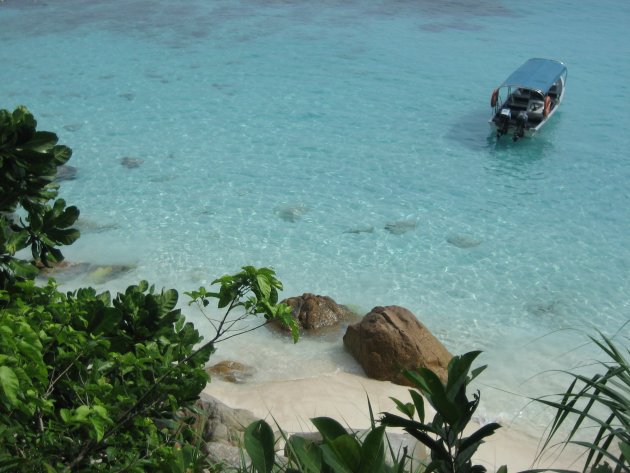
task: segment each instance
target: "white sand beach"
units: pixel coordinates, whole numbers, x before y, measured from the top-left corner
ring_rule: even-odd
[[[286,432],[307,432],[315,430],[308,419],[319,416],[327,416],[337,419],[341,424],[358,430],[368,428],[370,423],[367,399],[369,397],[375,416],[384,411],[395,412],[395,405],[390,396],[406,402],[409,400],[408,388],[387,382],[372,380],[360,375],[342,372],[336,374],[293,380],[245,384],[233,384],[216,378],[206,387],[205,392],[219,399],[230,407],[250,410],[257,416],[265,419],[273,426],[275,421]],[[508,426],[504,426],[483,444],[475,457],[476,462],[484,464],[489,471],[494,471],[502,465],[507,464],[510,472],[520,471],[531,467],[537,451],[538,439],[517,431]],[[545,467],[562,466],[558,463],[552,464],[545,462]]]

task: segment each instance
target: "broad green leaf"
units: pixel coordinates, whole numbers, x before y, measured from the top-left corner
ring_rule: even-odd
[[[267,277],[263,276],[265,275],[258,274],[256,277],[257,285],[263,298],[265,299],[269,299],[270,298],[271,290],[271,286]]]
[[[34,117],[26,107],[22,105],[20,105],[13,111],[12,116],[15,123],[21,127],[19,128],[25,128],[34,132],[36,127],[37,123]]]
[[[475,378],[479,376],[487,367],[487,365],[483,365],[483,366],[478,367],[471,370],[469,378],[467,382],[468,383],[472,382]]]
[[[69,423],[71,420],[71,413],[69,409],[63,408],[61,410],[60,408],[59,414],[61,418],[65,423]]]
[[[407,416],[412,420],[415,413],[415,409],[414,404],[410,403],[404,403],[393,397],[389,397],[396,405],[398,410]]]
[[[95,405],[92,407],[92,411],[99,416],[104,419],[109,419],[109,416],[107,410],[104,406],[99,405]]]
[[[9,254],[13,255],[20,250],[25,248],[27,246],[27,242],[30,235],[25,229],[24,231],[17,231],[10,234],[6,244],[6,250]]]
[[[72,418],[73,421],[83,421],[87,419],[91,411],[90,407],[86,405],[82,405],[77,408],[74,411]]]
[[[322,470],[322,454],[318,446],[314,443],[296,435],[289,438],[288,444],[289,456],[295,456],[295,459],[299,465],[300,469],[303,473],[320,473]]]
[[[249,425],[246,430],[244,436],[244,442],[245,448],[252,461],[252,465],[258,473],[270,473],[273,467],[275,454],[274,447],[274,435],[270,426],[264,420],[260,420]]]
[[[437,429],[430,424],[426,424],[407,419],[400,416],[388,413],[384,413],[380,423],[387,427],[400,427],[428,447],[433,452],[442,458],[448,457],[448,453],[442,445],[432,437],[428,435],[428,433],[437,434],[438,429]]]
[[[8,264],[9,267],[17,277],[27,279],[33,279],[39,274],[39,270],[35,266],[29,262],[15,259],[12,259]]]
[[[379,473],[383,471],[385,463],[385,447],[383,439],[385,431],[384,425],[371,430],[366,437],[361,448],[361,458],[360,469],[361,473]]]
[[[74,224],[79,217],[80,213],[77,207],[73,206],[69,206],[56,218],[54,224],[59,228],[67,228]]]
[[[347,435],[347,432],[340,423],[333,419],[328,417],[318,417],[310,419],[313,424],[321,434],[325,441],[329,442],[333,441],[338,437],[343,435]]]
[[[37,233],[38,232],[42,229],[43,221],[42,216],[38,213],[40,212],[33,211],[29,211],[29,215],[28,215],[27,219],[33,232]]]
[[[90,417],[90,424],[94,431],[97,442],[100,442],[103,438],[106,426],[106,422],[102,418],[98,417]]]
[[[89,323],[86,329],[87,333],[100,334],[113,334],[115,330],[119,325],[122,319],[123,314],[118,310],[108,307],[102,307],[93,306],[93,307],[89,316]]]
[[[486,437],[492,435],[495,431],[501,427],[498,423],[491,423],[483,426],[467,438],[463,439],[460,448],[463,450],[467,448],[471,445],[475,443],[479,442]]]
[[[449,400],[453,401],[459,392],[467,383],[469,370],[474,360],[480,355],[481,351],[472,351],[462,355],[453,357],[449,363],[448,370],[448,379],[446,389],[446,393]]]
[[[357,471],[361,463],[361,447],[357,439],[352,435],[346,434],[337,437],[332,441],[329,444],[335,453],[338,460],[340,461],[352,471]]]
[[[72,151],[69,147],[62,145],[57,145],[53,147],[53,153],[55,160],[56,165],[60,165],[65,164],[69,160],[72,155]]]
[[[7,366],[0,366],[0,386],[6,397],[13,406],[18,405],[18,399],[17,394],[19,390],[19,381],[17,376],[13,369]]]
[[[225,308],[234,300],[236,296],[229,288],[222,286],[220,290],[219,295],[218,308]]]
[[[410,372],[411,377],[417,380],[428,401],[441,416],[451,425],[455,424],[461,415],[457,405],[449,400],[446,394],[445,387],[437,375],[432,371],[426,368],[421,368],[416,372]]]
[[[332,469],[334,473],[354,473],[338,456],[336,452],[330,445],[325,444],[320,446],[323,455],[323,459],[326,464]]]
[[[54,243],[64,245],[70,245],[76,241],[80,236],[80,231],[76,229],[72,228],[67,229],[59,228],[52,228],[50,229],[46,229],[46,234]]]
[[[40,349],[32,344],[27,342],[23,340],[20,340],[17,345],[19,352],[27,358],[32,362],[37,363],[35,364],[43,363],[42,354]]]
[[[178,300],[178,292],[174,289],[168,289],[162,293],[161,301],[160,316],[164,316],[165,315],[176,307]]]
[[[50,149],[58,142],[58,138],[56,134],[51,132],[43,131],[35,132],[30,140],[22,145],[22,148],[32,150],[43,152]]]
[[[409,391],[415,406],[418,417],[421,423],[425,423],[425,419],[424,398],[417,391],[410,389]]]

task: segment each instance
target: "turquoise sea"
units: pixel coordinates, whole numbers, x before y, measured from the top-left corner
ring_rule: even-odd
[[[524,397],[560,389],[563,381],[545,370],[571,367],[595,355],[582,342],[597,329],[613,335],[630,318],[630,3],[626,1],[362,0],[309,2],[296,0],[54,0],[6,0],[0,4],[0,108],[26,105],[37,117],[40,129],[54,131],[74,152],[75,179],[62,182],[61,196],[81,209],[82,238],[64,253],[71,262],[133,265],[133,270],[105,283],[85,275],[62,281],[68,290],[86,284],[117,291],[141,279],[187,292],[248,264],[273,267],[285,286],[284,297],[310,292],[327,295],[364,313],[379,305],[401,305],[413,311],[455,354],[479,348],[489,368],[480,380],[486,418],[545,422]],[[551,123],[532,139],[496,141],[488,126],[491,90],[530,56],[561,59],[569,69],[566,99]],[[296,345],[265,329],[220,345],[215,359],[236,358],[258,369],[254,381],[303,377],[342,370],[361,371],[336,339],[306,339]],[[209,327],[182,296],[182,309],[204,331]],[[125,156],[138,166],[131,169],[120,164]],[[618,335],[621,345],[627,343],[628,327]]]

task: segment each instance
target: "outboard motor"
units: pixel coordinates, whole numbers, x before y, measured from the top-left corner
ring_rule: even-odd
[[[503,135],[506,134],[509,128],[511,119],[511,110],[508,108],[503,108],[496,119],[497,127],[497,138],[499,138]]]
[[[513,138],[514,143],[524,136],[525,129],[528,121],[528,117],[527,112],[522,111],[517,114],[516,120],[516,126]]]

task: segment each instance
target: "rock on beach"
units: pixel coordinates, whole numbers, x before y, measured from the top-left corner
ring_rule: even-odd
[[[368,377],[379,380],[386,380],[402,385],[412,385],[402,373],[402,369],[416,369],[422,366],[431,369],[445,382],[447,375],[447,367],[452,356],[440,341],[408,310],[399,306],[388,306],[386,307],[376,307],[358,323],[348,327],[343,339],[344,344],[357,361],[361,364]]]

